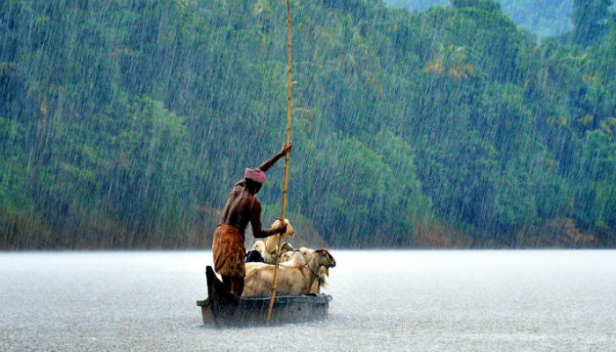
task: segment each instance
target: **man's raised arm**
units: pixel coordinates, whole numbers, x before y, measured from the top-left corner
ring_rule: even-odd
[[[287,153],[291,151],[292,147],[292,144],[285,144],[281,150],[280,152],[279,152],[273,157],[265,162],[261,165],[260,165],[258,169],[264,172],[265,172],[282,157],[286,155]]]

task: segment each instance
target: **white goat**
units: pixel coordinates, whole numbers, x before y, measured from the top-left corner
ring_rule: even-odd
[[[296,251],[294,250],[287,251],[282,253],[280,261],[280,266],[299,266],[307,263],[312,258],[312,254],[314,250],[302,247]],[[245,265],[245,277],[247,277],[251,271],[257,268],[265,266],[272,266],[272,264],[261,262],[246,262]]]
[[[310,257],[315,250],[305,247],[301,247],[296,251],[292,251],[286,252],[281,255],[281,260],[288,261],[298,260],[305,264],[310,258]],[[320,266],[318,272],[318,278],[314,281],[309,293],[315,294],[320,292],[320,287],[327,287],[327,278],[329,275],[329,266]]]
[[[296,295],[308,294],[314,289],[315,281],[318,289],[318,283],[320,276],[328,273],[328,268],[336,266],[335,260],[326,249],[319,249],[311,253],[308,261],[302,264],[298,264],[302,257],[297,257],[291,262],[295,265],[280,265],[277,280],[277,293],[281,294]],[[242,296],[266,296],[271,293],[275,266],[261,263],[248,272],[245,278],[245,287]]]
[[[305,263],[309,260],[311,255],[315,250],[306,247],[302,247],[297,250],[293,251],[288,251],[281,254],[281,265],[291,265],[285,262],[297,261],[301,261],[301,263]],[[320,288],[328,286],[327,279],[329,275],[329,267],[325,266],[320,266],[318,273],[318,278],[313,284],[310,290],[310,293],[320,293]]]
[[[315,251],[312,249],[304,247],[300,247],[298,250],[288,251],[281,253],[281,256],[280,261],[283,262],[289,261],[297,257],[301,257],[302,258],[304,263],[308,261],[310,259],[309,256]]]

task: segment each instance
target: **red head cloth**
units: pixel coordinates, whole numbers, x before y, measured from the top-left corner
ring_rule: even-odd
[[[263,184],[266,180],[266,176],[264,172],[258,169],[246,168],[244,175],[245,180],[246,179],[250,179],[256,182]]]

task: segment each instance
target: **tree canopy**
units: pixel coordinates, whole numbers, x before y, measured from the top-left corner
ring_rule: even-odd
[[[608,1],[593,1],[592,20],[582,15],[586,1],[575,1],[574,28],[570,33],[538,42],[534,35],[516,25],[494,0],[466,0],[416,13],[389,7],[379,0],[293,1],[293,124],[288,217],[302,223],[297,232],[337,247],[494,247],[575,246],[613,247],[616,243],[616,67],[616,25]],[[0,248],[165,248],[208,247],[226,197],[245,167],[255,167],[278,150],[284,141],[286,114],[286,8],[276,1],[218,0],[51,1],[7,0],[0,4],[0,165],[0,233]],[[259,196],[264,205],[264,223],[274,219],[282,187],[282,167],[273,167]]]

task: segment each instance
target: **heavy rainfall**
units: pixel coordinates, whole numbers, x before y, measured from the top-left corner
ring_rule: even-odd
[[[338,262],[324,291],[333,294],[328,321],[306,325],[307,329],[331,339],[356,336],[339,345],[323,342],[312,347],[348,350],[615,350],[614,318],[600,312],[616,307],[616,265],[612,257],[616,239],[616,5],[612,0],[342,0],[292,1],[292,123],[286,215],[295,230],[293,247],[327,248]],[[255,168],[279,151],[286,139],[288,74],[286,3],[278,0],[4,0],[0,1],[0,249],[0,301],[9,313],[0,318],[0,350],[79,350],[83,343],[93,343],[91,350],[207,350],[213,327],[201,324],[195,301],[206,297],[204,265],[212,265],[212,242],[229,194],[248,168]],[[286,162],[273,165],[258,196],[264,230],[280,215]],[[117,314],[111,317],[99,301],[83,297],[113,297],[115,292],[126,296],[111,303]],[[65,303],[48,308],[36,301],[37,315],[28,310],[30,296]],[[211,350],[231,350],[234,344],[217,338]],[[142,334],[130,339],[122,316]],[[578,322],[553,302],[572,305]],[[301,337],[302,325],[291,325],[286,332]],[[245,245],[249,250],[255,240],[248,225]],[[433,249],[479,249],[491,251],[422,251]],[[458,298],[465,310],[447,312]],[[193,340],[183,345],[172,341],[171,335]],[[476,294],[493,303],[480,309]],[[257,329],[238,333],[247,336],[264,333]],[[404,316],[383,314],[398,307]],[[544,316],[563,317],[562,325]],[[94,315],[107,322],[97,327]],[[472,325],[455,325],[468,318]]]

